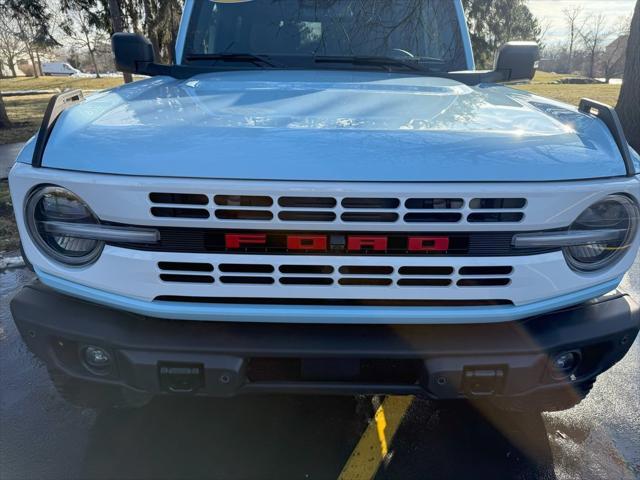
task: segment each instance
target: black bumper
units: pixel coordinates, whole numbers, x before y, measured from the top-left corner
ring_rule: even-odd
[[[516,322],[499,324],[418,326],[238,324],[161,320],[132,314],[81,301],[55,292],[36,281],[22,289],[11,302],[11,310],[16,324],[29,348],[50,367],[77,378],[127,387],[135,390],[154,393],[182,391],[194,394],[226,396],[254,392],[398,394],[422,394],[435,398],[455,398],[490,395],[501,397],[519,397],[587,382],[619,361],[628,351],[640,328],[640,314],[637,305],[625,294],[613,294],[570,308]],[[115,361],[109,369],[97,371],[84,363],[82,354],[87,345],[105,348]],[[550,358],[567,351],[577,352],[581,362],[571,374],[561,375],[552,367]]]

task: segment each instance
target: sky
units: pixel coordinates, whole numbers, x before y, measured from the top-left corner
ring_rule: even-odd
[[[550,44],[556,43],[566,39],[567,31],[562,11],[567,8],[572,8],[577,5],[581,5],[586,16],[591,16],[603,13],[612,25],[620,18],[632,15],[636,0],[528,0],[529,7],[533,14],[540,20],[549,22],[550,27],[544,41],[545,43]]]

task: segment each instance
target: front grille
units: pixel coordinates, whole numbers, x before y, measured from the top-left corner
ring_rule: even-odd
[[[213,283],[217,280],[220,284],[243,285],[273,285],[327,287],[336,286],[348,288],[355,287],[454,287],[462,288],[477,287],[504,287],[509,285],[513,267],[509,266],[479,266],[455,268],[449,266],[421,267],[402,266],[398,268],[386,265],[373,265],[361,266],[345,264],[335,267],[331,265],[277,265],[261,263],[231,264],[211,264],[180,262],[158,262],[160,281],[168,283]]]
[[[239,251],[228,251],[225,245],[225,234],[250,234],[258,232],[246,230],[227,230],[200,228],[158,227],[160,234],[160,241],[155,244],[146,245],[142,244],[111,243],[111,245],[125,248],[148,251],[183,253],[231,253],[271,255],[290,255],[321,256],[325,255],[336,256],[355,254],[344,250],[344,239],[350,235],[382,235],[386,232],[368,232],[324,231],[320,232],[272,231],[265,232],[267,243],[263,246],[248,246]],[[475,257],[536,255],[559,250],[552,248],[539,248],[517,249],[512,246],[512,239],[516,232],[438,232],[420,233],[392,232],[387,235],[388,241],[387,250],[383,252],[367,251],[358,252],[357,255],[374,256],[408,256],[412,257],[427,256],[468,256]],[[290,251],[287,247],[287,235],[314,235],[325,236],[339,248],[329,248],[326,252],[312,251]],[[449,249],[445,252],[411,252],[407,250],[407,238],[412,236],[449,237]]]
[[[349,197],[341,198],[330,196],[278,196],[240,194],[236,195],[199,193],[150,192],[149,197],[152,204],[150,211],[152,216],[165,218],[206,219],[213,217],[220,221],[261,222],[281,221],[294,224],[298,222],[327,223],[341,222],[346,224],[355,223],[381,224],[402,222],[407,223],[506,223],[520,223],[523,219],[527,202],[525,198],[465,198],[415,197],[410,198],[384,197]]]

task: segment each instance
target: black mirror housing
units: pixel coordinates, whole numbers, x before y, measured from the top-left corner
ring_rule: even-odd
[[[537,62],[539,59],[539,45],[535,42],[531,42],[520,41],[516,42],[508,42],[499,49],[496,56],[494,70],[503,73],[507,82],[526,80],[531,80],[535,75],[537,68]]]
[[[111,39],[112,47],[115,58],[116,69],[125,73],[140,74],[144,74],[147,67],[151,64],[155,63],[155,53],[152,45],[150,41],[141,35],[129,33],[115,33]]]

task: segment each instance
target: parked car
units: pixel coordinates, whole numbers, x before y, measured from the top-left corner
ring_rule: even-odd
[[[597,376],[624,357],[640,330],[637,303],[617,288],[638,252],[639,155],[629,147],[613,109],[585,99],[578,108],[502,85],[533,78],[538,50],[531,42],[512,42],[499,49],[493,71],[476,71],[461,1],[421,0],[411,2],[340,2],[224,2],[187,0],[178,38],[176,65],[158,65],[150,42],[135,34],[115,34],[112,45],[119,70],[152,77],[83,99],[80,92],[65,92],[52,101],[38,136],[26,144],[10,174],[10,188],[25,256],[39,277],[14,297],[10,309],[25,342],[47,365],[62,396],[84,406],[140,405],[159,394],[230,396],[244,393],[415,394],[443,400],[470,399],[511,410],[556,410],[572,407],[589,392]]]
[[[42,68],[44,76],[69,76],[81,73],[80,70],[73,67],[69,64],[64,62],[49,62],[42,64]]]

